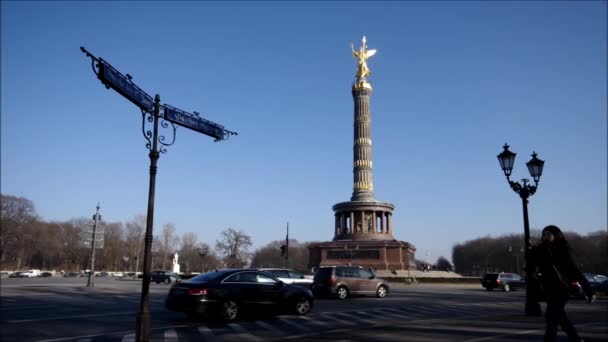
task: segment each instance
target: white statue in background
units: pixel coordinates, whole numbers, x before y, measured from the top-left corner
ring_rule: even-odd
[[[175,252],[173,259],[172,271],[179,274],[180,272],[180,266],[178,262],[178,258],[179,256],[177,252]]]

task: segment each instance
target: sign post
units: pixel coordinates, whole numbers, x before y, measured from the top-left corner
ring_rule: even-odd
[[[228,139],[229,135],[234,135],[238,133],[229,131],[222,126],[202,118],[200,116],[188,113],[171,106],[164,105],[164,116],[160,115],[161,104],[159,94],[155,95],[154,99],[135,84],[129,74],[124,75],[101,58],[96,57],[81,46],[81,50],[87,57],[91,58],[92,68],[98,79],[109,89],[113,89],[138,107],[142,113],[142,132],[147,142],[146,146],[149,151],[150,162],[148,204],[146,230],[144,241],[144,265],[140,306],[137,316],[136,341],[141,342],[146,342],[150,340],[150,326],[149,293],[151,262],[151,251],[153,236],[153,229],[155,186],[157,170],[157,162],[161,153],[166,153],[166,147],[172,145],[175,140],[176,124],[183,126],[212,137],[217,141]],[[164,120],[160,123],[162,128],[169,128],[168,120],[173,130],[173,135],[170,141],[163,135],[159,135],[159,120]],[[146,130],[146,123],[153,125],[152,130]]]

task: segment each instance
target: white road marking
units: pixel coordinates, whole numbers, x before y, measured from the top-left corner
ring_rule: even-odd
[[[176,330],[172,329],[171,329],[164,331],[164,341],[169,342],[176,342],[179,340],[178,337]]]
[[[205,341],[218,341],[218,339],[213,333],[211,329],[205,326],[199,326],[198,329],[199,333],[203,336]]]
[[[329,327],[329,324],[321,320],[312,318],[313,317],[307,316],[298,316],[299,319],[305,320],[311,323],[311,324],[318,325],[325,327]]]
[[[17,323],[36,322],[41,321],[60,320],[73,318],[90,317],[110,316],[127,315],[134,315],[136,314],[132,312],[130,313],[121,312],[119,313],[112,313],[98,314],[82,315],[64,316],[45,318],[36,319],[20,320],[4,321],[7,323]]]
[[[330,313],[321,315],[326,319],[333,320],[343,325],[349,325],[356,324],[355,322],[343,320],[334,316],[337,313],[334,312]]]
[[[538,328],[540,329],[525,330],[512,333],[502,334],[493,336],[489,336],[481,338],[465,340],[464,342],[476,342],[485,341],[511,336],[523,335],[532,333],[537,332],[542,333],[544,330],[544,328]],[[588,322],[590,323],[578,324],[577,323],[577,327],[580,326],[587,326],[601,324],[603,323],[599,322]]]
[[[232,323],[228,325],[228,326],[236,332],[240,338],[241,338],[248,341],[261,341],[261,339],[247,331],[244,327],[237,323]]]
[[[303,326],[291,321],[290,319],[283,319],[279,320],[283,323],[284,323],[297,330],[306,330],[306,327],[303,327]]]
[[[255,321],[255,324],[262,328],[271,332],[276,335],[283,335],[283,332],[279,329],[273,326],[272,325],[262,321]]]
[[[338,315],[342,317],[344,317],[351,320],[356,320],[372,325],[376,324],[376,322],[369,319],[364,318],[360,316],[361,312],[359,311],[360,312],[355,312],[351,314],[341,313],[336,313],[336,315]]]
[[[122,342],[134,342],[136,337],[135,333],[131,333],[131,334],[124,335],[121,341]]]

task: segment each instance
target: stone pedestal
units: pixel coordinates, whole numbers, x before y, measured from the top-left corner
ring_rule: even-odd
[[[309,268],[324,266],[353,265],[361,266],[375,270],[395,271],[406,270],[415,270],[415,247],[406,242],[394,240],[375,241],[371,240],[336,240],[338,241],[325,242],[314,244],[309,246],[310,251]]]

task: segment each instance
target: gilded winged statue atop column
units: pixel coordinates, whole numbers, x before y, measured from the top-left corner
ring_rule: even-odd
[[[367,65],[367,59],[375,55],[376,51],[375,49],[367,50],[366,39],[364,35],[362,39],[362,44],[359,50],[357,52],[354,48],[354,46],[351,42],[351,47],[353,55],[357,58],[358,64],[358,70],[356,76],[358,80],[364,80],[367,76],[371,75],[371,71],[369,69]]]

